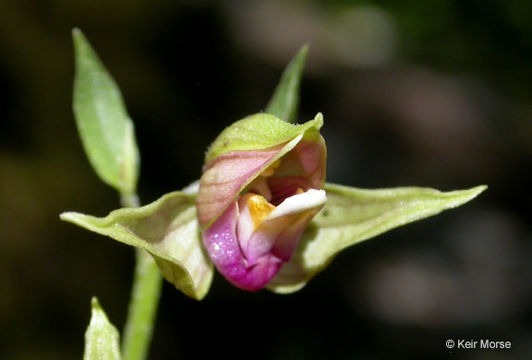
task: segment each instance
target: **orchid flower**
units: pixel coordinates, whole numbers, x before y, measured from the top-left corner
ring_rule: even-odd
[[[221,133],[208,152],[196,202],[199,223],[203,231],[203,243],[207,252],[221,274],[234,285],[246,290],[257,290],[265,286],[277,273],[283,264],[289,261],[307,225],[326,203],[325,191],[321,190],[325,181],[325,166],[326,154],[325,143],[318,131],[324,122],[320,113],[315,119],[302,125],[291,125],[269,114],[257,114],[237,122]],[[241,138],[244,129],[252,129],[261,143]]]
[[[312,120],[299,124],[293,124],[297,110],[299,83],[307,50],[305,46],[296,56],[285,71],[271,101],[263,113],[252,115],[234,123],[220,133],[208,150],[200,181],[182,190],[163,195],[159,200],[142,207],[119,209],[102,218],[71,212],[62,213],[61,219],[146,251],[154,258],[163,276],[185,294],[199,300],[207,294],[211,284],[215,267],[230,282],[243,290],[254,291],[264,288],[279,293],[289,293],[301,289],[312,278],[329,265],[337,254],[346,248],[394,228],[460,205],[472,199],[484,190],[484,185],[465,190],[442,192],[433,189],[412,187],[368,190],[326,183],[326,144],[319,132],[325,121],[320,113]],[[93,88],[94,77],[106,75],[105,70],[88,44],[81,40],[78,85],[83,96],[76,105],[78,126],[91,162],[103,179],[119,189],[130,183],[122,193],[130,193],[136,182],[138,160],[132,125],[124,110],[116,112],[123,123],[113,129],[120,132],[122,141],[119,145],[113,144],[102,150],[102,143],[115,139],[93,124],[114,121],[116,117],[101,118],[101,109],[115,104],[111,102],[117,91],[113,87],[105,97],[102,88]],[[116,106],[124,106],[120,99]]]

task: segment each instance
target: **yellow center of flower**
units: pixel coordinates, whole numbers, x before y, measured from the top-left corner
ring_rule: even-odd
[[[248,193],[246,201],[253,223],[255,229],[257,229],[264,221],[268,216],[276,207],[270,203],[261,195]],[[296,194],[300,194],[304,193],[303,189],[297,187]]]
[[[247,202],[248,207],[253,223],[255,229],[262,224],[265,219],[275,208],[275,206],[269,203],[264,197],[260,195],[253,194],[248,197]]]

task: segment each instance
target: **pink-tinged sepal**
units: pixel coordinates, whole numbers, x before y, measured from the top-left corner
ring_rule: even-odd
[[[278,155],[284,144],[260,151],[235,151],[222,155],[206,164],[204,172],[200,180],[200,189],[197,200],[198,218],[201,227],[206,227],[228,206],[234,201],[243,187],[244,187],[270,164],[274,158]]]

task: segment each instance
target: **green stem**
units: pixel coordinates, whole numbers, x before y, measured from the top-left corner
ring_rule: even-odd
[[[135,270],[128,313],[123,335],[122,350],[123,360],[144,360],[147,356],[152,335],[162,284],[162,278],[155,262],[151,256],[143,250],[137,248]],[[139,205],[137,197],[134,193],[133,195],[122,195],[121,200],[123,206],[135,207]]]

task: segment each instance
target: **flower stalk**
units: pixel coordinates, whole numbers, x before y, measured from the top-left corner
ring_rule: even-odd
[[[143,360],[147,358],[157,311],[162,285],[162,277],[156,263],[152,257],[144,250],[137,248],[135,252],[136,258],[133,283],[127,317],[124,329],[122,347],[123,360]],[[134,195],[132,196],[121,196],[121,202],[123,207],[139,207],[138,197]]]
[[[136,261],[133,284],[126,323],[124,328],[122,348],[123,360],[143,360],[147,358],[148,351],[152,336],[160,295],[162,284],[162,278],[159,270],[153,258],[145,251],[141,249],[136,249]]]

